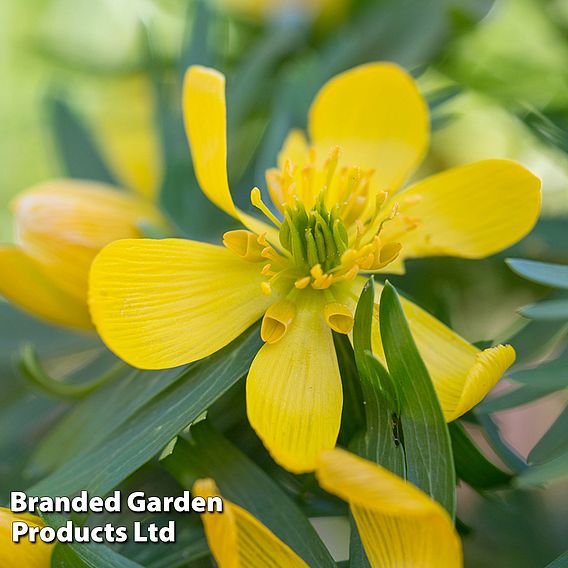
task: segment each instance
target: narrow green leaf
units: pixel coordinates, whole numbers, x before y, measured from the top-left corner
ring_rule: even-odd
[[[408,479],[443,505],[453,517],[455,510],[455,471],[448,429],[438,399],[428,372],[413,339],[396,290],[387,281],[381,295],[379,316],[381,336],[389,372],[396,383],[400,399],[402,429]]]
[[[560,455],[545,463],[533,466],[527,469],[517,478],[515,483],[520,487],[535,486],[540,486],[555,481],[568,478],[568,452]]]
[[[549,321],[564,320],[568,320],[568,299],[560,299],[532,304],[520,308],[519,313],[525,317],[532,319]]]
[[[545,397],[557,391],[561,387],[554,385],[543,385],[537,384],[535,385],[523,385],[513,390],[497,396],[493,396],[485,399],[478,405],[477,410],[480,413],[484,413],[489,414],[521,406]]]
[[[568,365],[568,350],[567,350],[554,360],[540,365],[534,368],[521,370],[514,372],[510,377],[514,382],[536,389],[548,390],[550,392],[568,387],[568,378],[566,372]]]
[[[548,286],[558,288],[568,289],[568,266],[521,259],[510,259],[506,261],[509,266],[514,272],[523,277],[534,282]]]
[[[104,566],[104,568],[144,568],[139,564],[134,562],[110,549],[106,545],[94,543],[75,543],[71,544],[58,544],[55,549],[52,564],[56,568],[100,568]],[[65,525],[66,520],[63,516],[56,514],[44,515],[44,520],[51,526],[56,529]]]
[[[332,567],[336,565],[306,517],[271,478],[209,425],[208,421],[202,421],[190,427],[190,441],[180,438],[172,454],[161,462],[174,476],[184,488],[190,489],[197,478],[210,477],[214,479],[224,497],[244,508],[252,514],[285,542],[311,566]]]
[[[567,551],[546,566],[546,568],[568,568],[568,551]]]
[[[396,415],[397,407],[393,402],[391,397],[386,396],[381,383],[391,384],[391,377],[385,378],[389,373],[380,363],[369,356],[371,349],[371,337],[373,322],[374,298],[374,279],[371,277],[362,291],[356,310],[353,334],[354,352],[362,390],[365,413],[366,430],[352,442],[351,448],[361,456],[380,464],[400,476],[405,478],[405,458],[402,444],[393,436],[393,419]]]
[[[448,425],[450,434],[457,476],[472,487],[480,490],[489,489],[505,485],[511,480],[512,476],[503,471],[488,460],[474,443],[461,424],[454,422]]]
[[[27,493],[34,495],[68,495],[84,489],[95,495],[104,495],[163,449],[172,438],[198,417],[245,374],[260,346],[258,326],[254,325],[228,346],[217,353],[187,368],[177,382],[150,402],[116,431],[108,442],[85,454],[81,454],[32,487]]]
[[[568,453],[568,405],[531,451],[528,457],[528,461],[530,465],[542,464],[564,453]]]
[[[61,98],[53,97],[48,100],[48,110],[57,149],[65,171],[68,177],[82,179],[95,180],[117,186],[115,178],[107,167],[86,127],[76,115],[65,100]]]

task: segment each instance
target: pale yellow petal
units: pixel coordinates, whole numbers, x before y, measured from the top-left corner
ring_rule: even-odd
[[[393,197],[400,205],[400,216],[394,221],[385,224],[382,238],[398,240],[403,246],[399,258],[445,255],[469,258],[480,258],[493,254],[510,246],[526,235],[536,223],[540,209],[540,180],[519,164],[508,160],[488,160],[454,168],[421,181]],[[408,231],[400,230],[415,223],[416,227]]]
[[[92,261],[99,250],[116,239],[142,237],[140,225],[144,223],[165,229],[166,222],[151,202],[96,182],[73,180],[55,180],[41,184],[20,194],[13,203],[17,241],[24,251],[40,265],[47,276],[69,295],[86,304],[88,272]]]
[[[54,547],[52,544],[45,543],[38,538],[36,542],[32,543],[27,537],[22,537],[21,541],[17,543],[13,543],[12,538],[12,522],[21,521],[25,522],[28,526],[36,528],[46,526],[40,518],[33,515],[23,514],[14,514],[8,509],[0,507],[0,555],[2,568],[50,568],[51,564],[51,558]]]
[[[348,502],[372,568],[461,568],[463,561],[460,541],[448,513],[434,500],[411,484],[406,482],[381,466],[339,449],[323,452],[320,457],[316,473],[319,483],[325,490],[338,496]]]
[[[370,63],[356,67],[338,75],[326,83],[319,92],[312,105],[309,117],[309,129],[311,138],[323,159],[335,145],[340,145],[342,153],[342,164],[375,169],[374,179],[378,181],[380,188],[393,190],[399,187],[418,165],[427,148],[429,135],[429,124],[427,104],[420,94],[414,81],[404,70],[392,63]]]
[[[307,564],[287,545],[246,510],[227,499],[223,499],[223,513],[204,513],[201,517],[204,525],[206,537],[213,556],[220,568],[307,568]],[[221,496],[217,487],[212,479],[200,479],[195,482],[191,495],[205,498],[217,496]]]
[[[160,369],[178,366],[210,355],[229,343],[259,319],[274,298],[263,295],[259,284],[266,279],[260,274],[261,264],[244,261],[224,247],[180,239],[134,239],[114,242],[103,250],[94,261],[91,272],[89,303],[93,320],[100,335],[112,351],[133,366],[148,369]]]
[[[509,345],[500,345],[480,351],[434,317],[407,299],[401,297],[402,306],[412,334],[421,355],[428,369],[445,417],[448,422],[454,420],[478,404],[496,384],[515,360],[515,350]],[[373,331],[373,352],[385,362],[384,353],[377,319]],[[376,298],[380,296],[381,286],[376,285]]]
[[[60,287],[57,282],[48,276],[37,262],[23,251],[20,247],[0,244],[0,293],[8,300],[31,314],[56,324],[80,329],[89,330],[93,327],[91,322],[86,303],[78,300]]]
[[[210,201],[231,216],[239,220],[252,231],[258,234],[266,233],[269,240],[278,246],[278,235],[273,227],[236,208],[230,193],[227,174],[227,135],[225,89],[225,78],[223,74],[213,69],[200,66],[191,66],[185,74],[183,97],[183,107],[185,126],[191,150],[196,177],[202,190]]]
[[[278,168],[282,170],[288,160],[295,166],[301,169],[308,163],[309,157],[309,145],[307,140],[303,131],[298,129],[292,129],[288,134],[278,155]]]
[[[334,446],[338,435],[342,408],[342,386],[331,331],[324,319],[324,300],[318,292],[302,290],[296,300],[296,315],[283,337],[274,343],[265,344],[254,359],[247,380],[247,409],[249,421],[276,461],[291,471],[298,473],[313,470],[319,453]]]

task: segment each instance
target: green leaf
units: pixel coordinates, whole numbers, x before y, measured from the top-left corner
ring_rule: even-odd
[[[385,394],[383,383],[390,385],[392,381],[387,370],[377,361],[370,357],[373,319],[375,284],[372,276],[363,289],[356,310],[353,334],[354,352],[362,390],[366,428],[364,432],[352,442],[351,449],[363,457],[378,463],[402,477],[406,477],[405,468],[405,460],[403,446],[393,435],[393,417],[398,423],[397,406],[390,397]]]
[[[534,386],[530,385],[525,385],[500,395],[486,398],[477,406],[476,410],[480,413],[484,413],[489,414],[522,406],[549,395],[559,390],[559,387],[554,385],[542,385],[538,384]]]
[[[335,563],[306,517],[271,478],[209,425],[208,421],[202,421],[191,426],[189,442],[180,437],[172,454],[161,462],[174,476],[184,488],[191,489],[196,479],[209,477],[214,479],[224,497],[244,508],[252,514],[287,544],[311,566],[326,567],[334,567]]]
[[[541,486],[554,481],[568,478],[568,452],[558,456],[547,462],[530,467],[526,470],[517,478],[515,483],[520,487],[535,486]]]
[[[542,464],[564,453],[568,453],[568,405],[531,451],[528,457],[528,461],[530,465]]]
[[[55,549],[52,561],[52,566],[56,568],[100,568],[103,566],[106,568],[143,568],[141,565],[115,552],[103,544],[92,543],[58,544]],[[44,520],[51,526],[56,529],[65,525],[66,520],[63,516],[56,514],[44,515]]]
[[[78,456],[32,487],[27,493],[34,495],[68,495],[84,489],[95,495],[104,495],[163,449],[173,437],[199,416],[246,373],[260,345],[258,326],[254,325],[221,351],[182,370],[180,379],[168,389],[152,400],[118,429],[108,441],[89,452]]]
[[[546,568],[568,568],[568,551],[567,551],[546,566]]]
[[[396,383],[400,399],[403,442],[406,459],[406,469],[408,479],[444,506],[453,518],[455,511],[455,471],[448,429],[430,376],[413,339],[395,288],[387,282],[381,295],[379,313],[380,331],[389,372]]]
[[[490,489],[507,484],[512,479],[511,475],[503,471],[488,460],[474,443],[462,425],[457,422],[449,423],[449,429],[456,469],[457,476],[472,487],[479,490]]]
[[[519,313],[525,317],[532,319],[549,321],[560,320],[568,320],[568,299],[560,299],[532,304],[520,308]]]
[[[510,376],[513,381],[532,388],[552,391],[568,387],[568,378],[566,373],[566,369],[568,364],[568,349],[560,356],[554,360],[531,369],[526,369],[517,371]]]
[[[527,279],[537,283],[556,288],[568,289],[568,266],[521,259],[507,259],[507,263],[512,270],[519,275]]]
[[[48,100],[48,109],[57,149],[65,171],[68,177],[82,179],[95,180],[117,186],[115,178],[107,167],[87,129],[68,104],[63,98],[53,97]]]

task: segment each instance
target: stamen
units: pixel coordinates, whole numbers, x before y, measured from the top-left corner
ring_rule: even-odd
[[[266,281],[264,281],[260,283],[260,286],[262,293],[268,296],[270,296],[272,292],[272,289],[270,283]]]
[[[306,276],[295,281],[294,286],[295,284],[295,288],[299,289],[303,289],[307,287],[310,283],[311,282],[311,278],[310,276]]]
[[[352,330],[354,323],[354,318],[350,309],[343,304],[335,302],[325,305],[323,313],[325,321],[331,329],[339,333],[348,334]]]
[[[235,230],[226,232],[223,236],[223,245],[244,260],[250,262],[260,262],[264,260],[262,254],[263,247],[259,244],[257,236],[252,232],[245,230]]]
[[[271,344],[277,342],[284,336],[288,328],[294,320],[296,313],[296,307],[294,303],[288,300],[282,300],[269,307],[264,316],[261,326],[261,337],[264,342]]]
[[[281,223],[269,209],[262,200],[261,193],[258,187],[252,189],[250,198],[253,206],[254,206],[264,213],[264,215],[272,221],[276,227],[281,228]]]

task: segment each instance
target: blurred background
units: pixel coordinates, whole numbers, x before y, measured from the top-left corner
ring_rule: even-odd
[[[563,300],[567,294],[523,279],[509,269],[503,259],[518,257],[568,264],[568,1],[560,0],[330,0],[4,0],[0,4],[0,70],[3,86],[0,92],[0,241],[10,243],[14,239],[9,202],[21,191],[49,178],[68,177],[101,180],[156,200],[172,220],[179,235],[215,241],[233,222],[204,199],[196,183],[181,119],[180,84],[186,66],[197,62],[218,68],[227,75],[230,182],[237,202],[245,208],[252,185],[264,186],[264,171],[275,162],[276,153],[290,127],[304,127],[310,101],[321,85],[335,73],[365,61],[392,60],[406,67],[416,78],[432,109],[433,146],[418,176],[491,156],[519,160],[543,180],[542,217],[533,233],[504,254],[482,261],[443,259],[410,262],[405,278],[393,278],[395,285],[471,341],[483,346],[494,341],[512,341],[520,357],[511,380],[504,380],[471,418],[471,432],[496,461],[511,469],[526,467],[526,460],[565,457],[548,472],[512,489],[488,492],[460,489],[460,518],[468,567],[500,566],[543,567],[564,550],[568,533],[568,481],[566,395],[568,359],[564,351],[568,323],[560,316],[529,319],[518,313],[526,305],[550,298]],[[9,326],[4,318],[0,352],[5,381],[14,381],[2,396],[0,426],[0,486],[19,474],[44,423],[25,419],[32,411],[37,418],[54,410],[49,403],[32,398],[15,373],[10,360],[18,344],[30,335],[31,324]],[[554,449],[535,458],[534,447],[556,421],[548,442]],[[44,337],[56,338],[46,326],[34,336],[41,347]],[[68,347],[82,340],[64,336],[60,343]],[[46,356],[53,352],[44,342]]]

